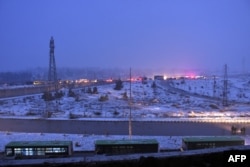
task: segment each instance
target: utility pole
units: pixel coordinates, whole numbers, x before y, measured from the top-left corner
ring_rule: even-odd
[[[223,102],[222,100],[223,106],[228,106],[228,81],[227,68],[227,64],[225,64],[224,69],[224,77],[223,84],[224,82],[223,89]]]
[[[213,79],[213,97],[215,97],[216,91],[216,78],[214,74]]]
[[[132,78],[131,77],[131,67],[130,70],[130,92],[129,105],[130,109],[129,118],[129,139],[133,138],[132,137],[132,119],[131,121],[132,117],[131,112],[131,106],[132,108],[131,104],[132,106],[131,93],[131,87],[132,89],[131,82]]]
[[[245,75],[246,73],[245,63],[246,61],[244,56],[242,59],[242,74]]]

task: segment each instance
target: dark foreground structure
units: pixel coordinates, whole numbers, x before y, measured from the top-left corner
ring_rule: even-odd
[[[72,157],[60,158],[38,159],[12,160],[0,159],[0,166],[16,166],[29,167],[33,166],[42,167],[48,166],[59,167],[115,167],[119,166],[124,167],[172,167],[231,167],[229,166],[238,167],[249,167],[250,165],[249,161],[250,151],[250,146],[234,146],[230,147],[225,147],[194,150],[180,152],[154,153],[141,154],[123,155],[110,156],[98,155],[92,156]],[[243,162],[239,159],[235,159],[236,155],[246,155],[246,158]],[[232,156],[234,161],[230,160],[230,156]]]
[[[8,143],[5,147],[5,151],[6,157],[11,157],[14,159],[36,158],[40,158],[57,157],[61,157],[68,156],[72,155],[73,151],[73,146],[72,141],[15,141]]]
[[[216,136],[200,137],[194,136],[196,137],[184,137],[182,140],[182,148],[185,150],[201,149],[206,148],[212,148],[230,146],[234,146],[245,145],[245,140],[238,136]]]
[[[114,155],[121,154],[126,154],[145,153],[154,153],[158,152],[159,144],[157,140],[153,139],[136,139],[132,140],[97,140],[95,143],[95,152],[98,154]]]

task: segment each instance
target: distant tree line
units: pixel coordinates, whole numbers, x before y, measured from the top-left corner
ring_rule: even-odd
[[[121,90],[123,87],[123,83],[120,78],[119,80],[117,80],[115,85],[114,90]]]
[[[12,85],[21,84],[32,84],[32,73],[30,72],[1,72],[0,75],[0,84],[6,84],[6,83],[11,85],[14,84]]]

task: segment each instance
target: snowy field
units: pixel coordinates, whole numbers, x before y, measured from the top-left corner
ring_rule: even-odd
[[[155,81],[157,88],[152,88],[154,80],[149,80],[144,84],[140,81],[136,81],[132,82],[131,94],[132,118],[151,118],[155,119],[160,118],[224,118],[233,119],[237,118],[250,117],[250,81],[247,76],[233,76],[228,78],[228,100],[229,106],[225,107],[222,105],[223,83],[223,78],[217,77],[183,78],[167,80],[168,81]],[[46,111],[53,111],[51,117],[54,118],[71,119],[88,118],[118,118],[116,119],[128,118],[130,109],[129,105],[130,87],[129,82],[123,82],[123,88],[120,90],[114,90],[115,84],[111,84],[96,86],[98,93],[88,93],[88,89],[93,90],[95,86],[78,89],[73,89],[73,96],[70,97],[68,88],[61,89],[64,95],[63,97],[56,101],[45,102],[41,94],[11,98],[0,99],[0,117],[43,117]],[[108,99],[99,100],[104,97]]]
[[[166,80],[168,81],[155,81],[156,87],[152,87],[154,80],[149,80],[144,84],[140,81],[133,81],[131,93],[131,109],[133,119],[150,120],[164,119],[169,120],[176,120],[180,119],[187,120],[191,119],[216,121],[233,121],[242,120],[249,121],[250,113],[250,81],[247,76],[228,77],[228,100],[229,104],[226,108],[222,104],[223,82],[223,78],[217,77],[185,78]],[[97,86],[97,93],[88,93],[86,89],[91,88],[93,91],[93,86],[79,89],[73,89],[74,96],[69,97],[69,89],[65,88],[60,90],[65,94],[62,98],[56,101],[45,102],[42,98],[42,94],[10,98],[0,99],[0,118],[8,117],[19,118],[39,118],[44,117],[44,113],[49,110],[53,111],[57,108],[57,112],[52,112],[51,119],[113,119],[117,120],[122,119],[126,119],[129,117],[130,105],[130,86],[129,82],[123,82],[123,87],[120,91],[114,90],[115,84],[110,84]],[[75,150],[94,150],[94,141],[98,139],[127,139],[129,136],[116,136],[80,135],[58,134],[28,133],[0,132],[0,151],[4,151],[4,147],[9,141],[22,140],[73,140]],[[133,136],[134,139],[147,138],[156,138],[160,144],[160,148],[167,149],[177,149],[181,147],[181,137],[169,136]],[[250,136],[242,136],[245,140],[245,144],[249,146],[250,140]],[[108,97],[101,102],[101,97]],[[77,148],[75,145],[76,142],[80,144]]]

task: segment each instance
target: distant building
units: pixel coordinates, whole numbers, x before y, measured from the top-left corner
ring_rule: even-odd
[[[46,84],[46,81],[36,80],[37,81],[33,81],[33,85],[42,85]]]
[[[154,80],[164,80],[164,76],[162,75],[155,75],[154,78]]]
[[[147,76],[146,78],[145,76],[141,78],[142,84],[147,84],[147,79],[148,81]]]
[[[245,145],[245,140],[238,136],[209,136],[207,137],[186,137],[182,138],[182,148],[185,150],[190,150],[199,149],[210,148],[221,147],[230,146]]]

